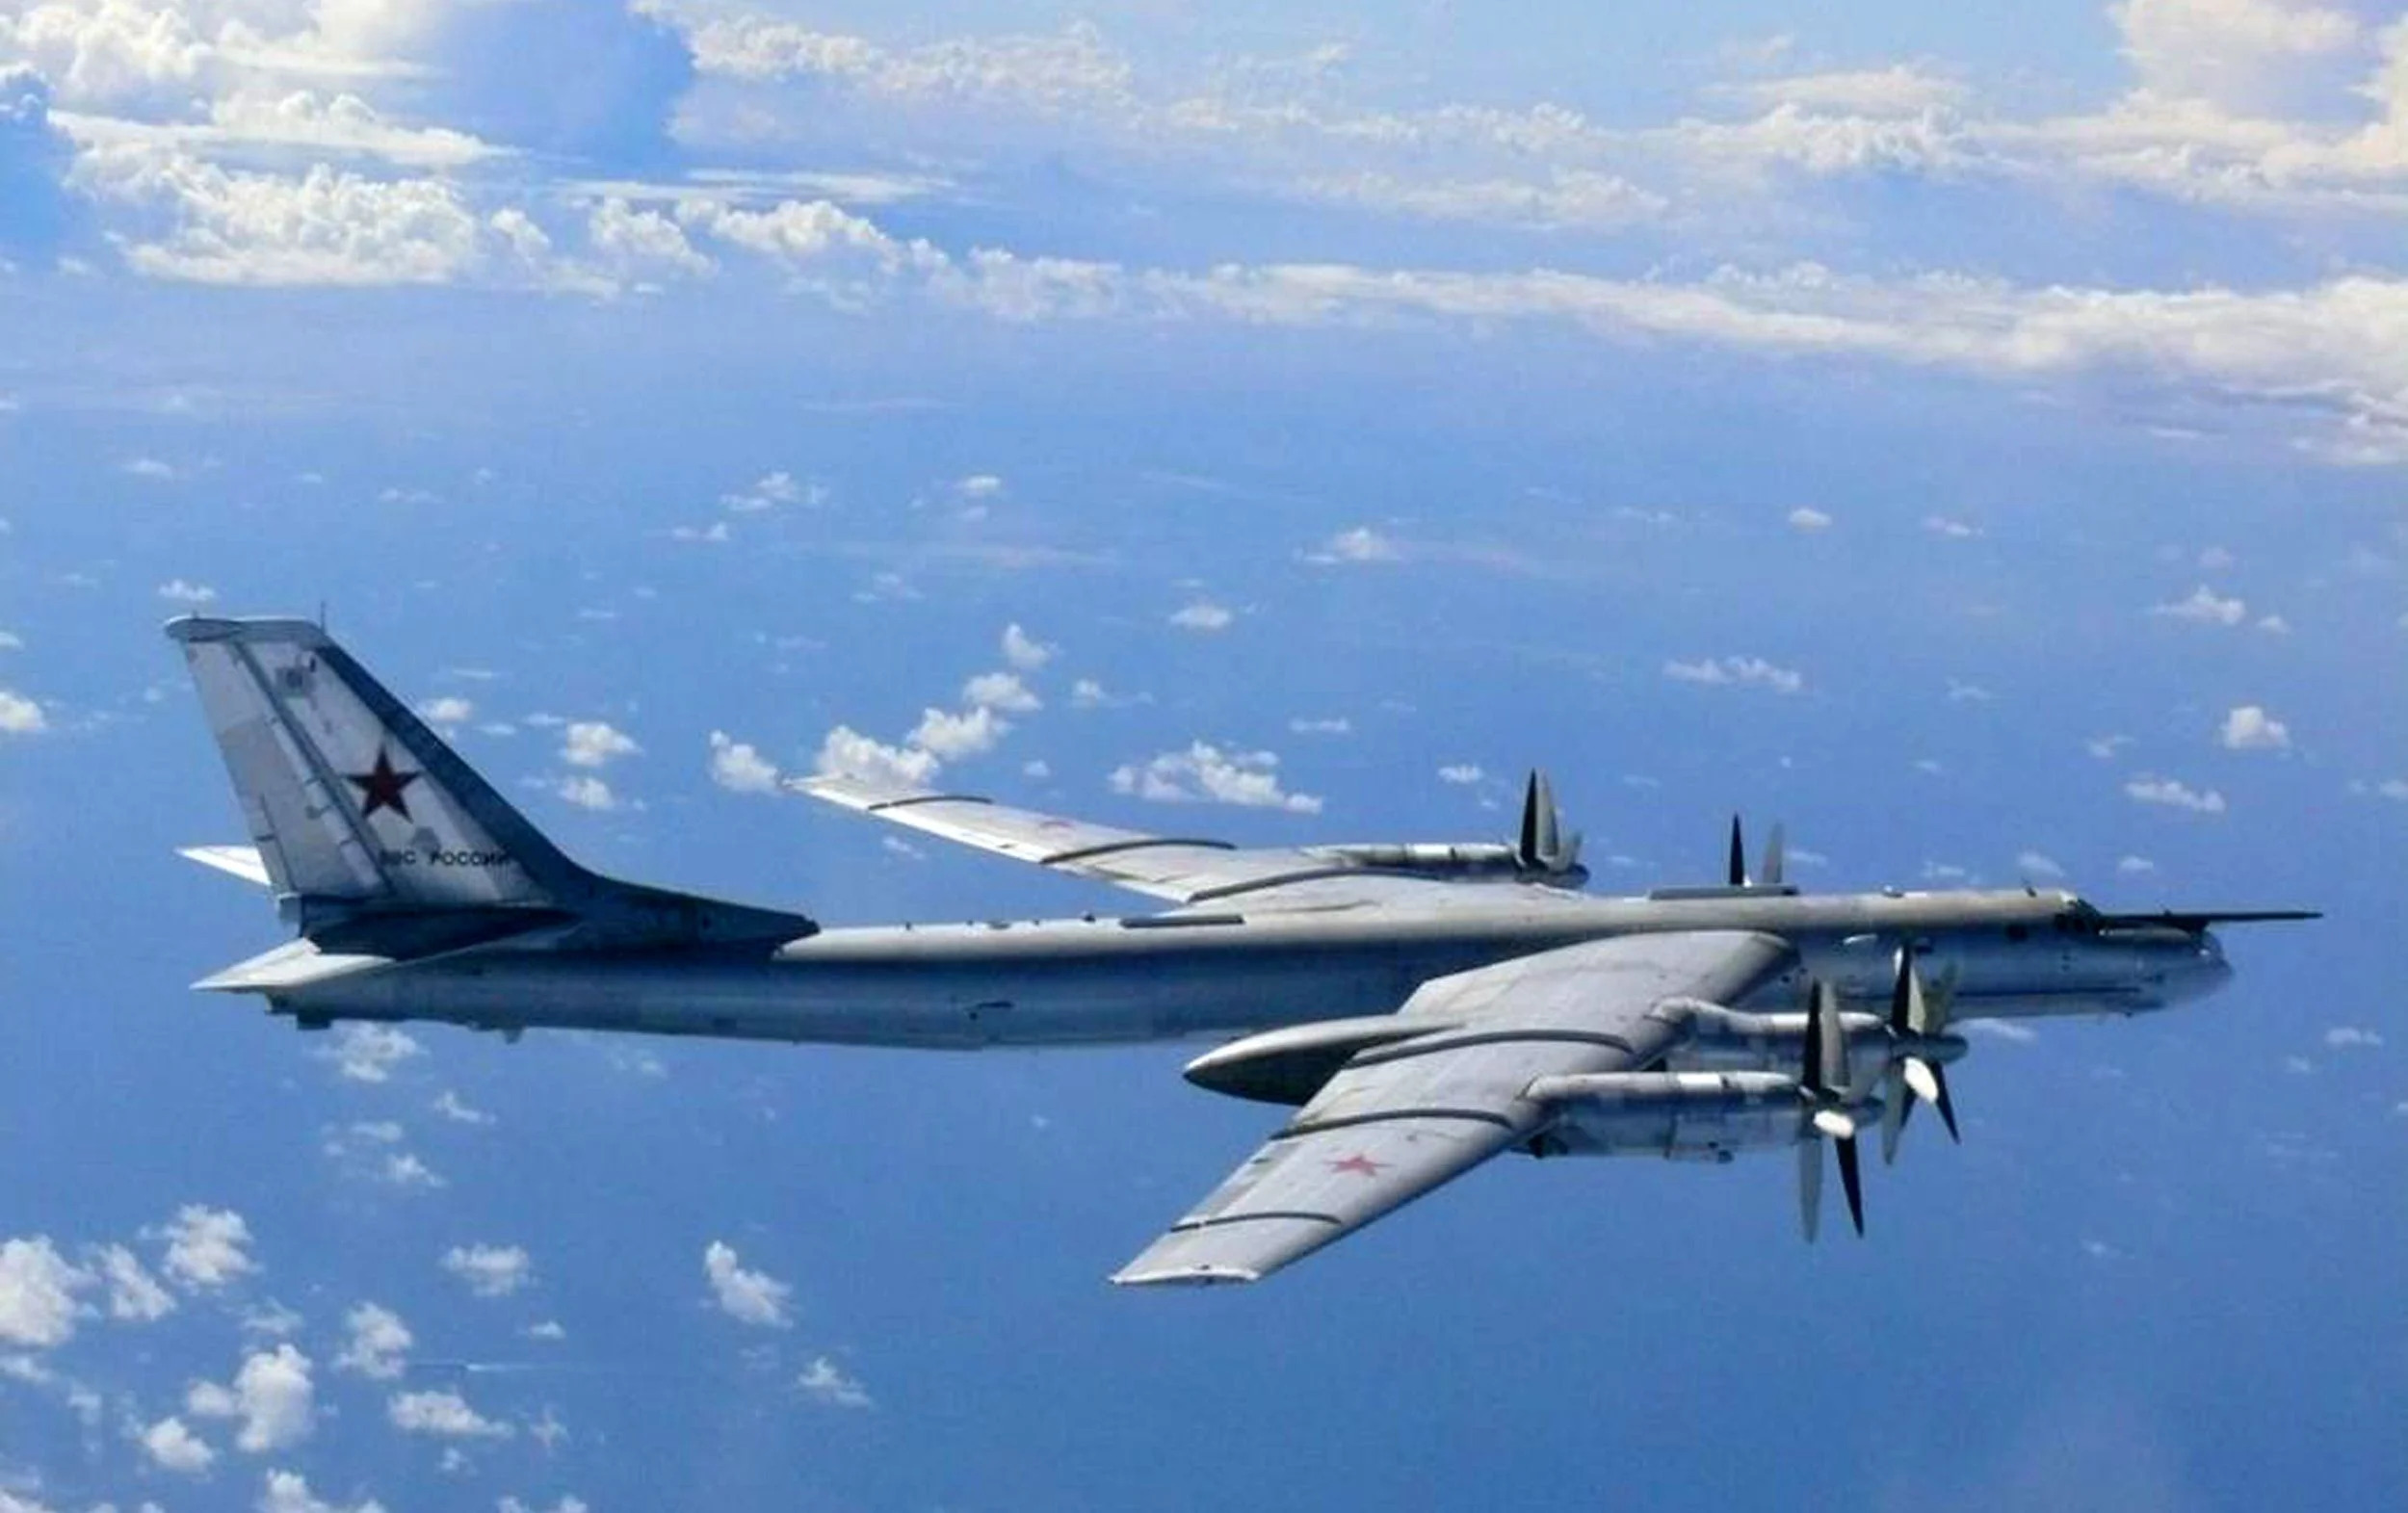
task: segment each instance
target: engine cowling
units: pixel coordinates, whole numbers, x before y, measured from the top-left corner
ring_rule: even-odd
[[[1532,1083],[1526,1096],[1548,1107],[1554,1118],[1531,1148],[1545,1155],[1642,1155],[1723,1162],[1742,1150],[1789,1147],[1813,1135],[1814,1106],[1801,1097],[1797,1079],[1767,1071],[1599,1073],[1544,1078]],[[1851,1100],[1849,1107],[1863,1114],[1878,1109],[1874,1100]]]

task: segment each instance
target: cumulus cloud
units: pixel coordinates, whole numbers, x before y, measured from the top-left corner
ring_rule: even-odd
[[[1056,655],[1058,648],[1036,639],[1024,630],[1016,621],[1007,625],[1001,639],[1001,653],[1013,669],[1023,672],[1033,672],[1042,669]]]
[[[178,1418],[170,1416],[147,1426],[139,1435],[140,1442],[152,1463],[166,1470],[188,1475],[197,1475],[207,1471],[217,1458],[217,1452]]]
[[[709,735],[710,755],[709,771],[714,784],[732,792],[747,794],[772,794],[777,792],[781,774],[778,766],[765,758],[753,744],[734,740],[721,731],[714,730]]]
[[[796,1385],[808,1397],[826,1406],[847,1409],[868,1409],[875,1405],[864,1386],[829,1356],[821,1355],[814,1358],[799,1375]]]
[[[929,708],[906,738],[906,745],[927,752],[940,762],[956,761],[989,751],[1011,727],[989,707],[980,706],[958,713]]]
[[[183,1206],[163,1231],[167,1243],[163,1264],[170,1278],[191,1291],[218,1291],[259,1269],[249,1250],[252,1238],[241,1213],[196,1204]]]
[[[619,758],[640,752],[641,748],[634,740],[605,721],[571,721],[563,729],[561,759],[573,766],[599,769]]]
[[[303,1474],[284,1470],[274,1470],[267,1474],[262,1494],[256,1505],[258,1513],[385,1513],[382,1504],[371,1498],[363,1498],[355,1503],[336,1503],[323,1500],[314,1494]]]
[[[2219,731],[2219,742],[2226,748],[2238,751],[2272,750],[2288,750],[2290,746],[2290,736],[2287,723],[2268,715],[2262,706],[2242,705],[2230,710]]]
[[[533,1280],[533,1265],[528,1252],[519,1245],[501,1246],[480,1243],[470,1246],[454,1246],[440,1258],[443,1269],[465,1284],[476,1296],[487,1298],[503,1297],[518,1291]]]
[[[821,775],[847,775],[902,787],[920,787],[930,781],[942,764],[933,753],[919,747],[889,745],[841,724],[826,733],[814,767]]]
[[[722,1241],[713,1240],[706,1248],[703,1258],[704,1270],[720,1311],[740,1321],[757,1326],[782,1329],[792,1326],[791,1287],[758,1270],[743,1268],[736,1251]]]
[[[470,699],[455,695],[444,695],[422,701],[417,707],[417,713],[428,722],[440,728],[456,727],[465,723],[474,717],[475,706]]]
[[[215,602],[219,596],[215,587],[193,583],[181,578],[174,578],[159,586],[157,592],[160,598],[169,602],[196,608]]]
[[[2027,877],[2049,879],[2062,878],[2065,874],[2064,869],[2055,859],[2037,850],[2027,849],[2017,854],[2016,863],[2018,872]]]
[[[2384,1038],[2379,1031],[2363,1027],[2347,1026],[2337,1026],[2327,1030],[2322,1037],[2324,1045],[2333,1049],[2377,1049],[2385,1044]]]
[[[1453,785],[1467,786],[1479,784],[1485,775],[1483,769],[1476,764],[1453,764],[1440,767],[1437,774],[1443,782]]]
[[[353,1308],[346,1317],[347,1343],[333,1363],[336,1369],[376,1380],[388,1380],[400,1376],[406,1366],[406,1356],[415,1343],[412,1334],[397,1314],[378,1304],[364,1302]]]
[[[40,705],[34,700],[7,689],[0,689],[0,734],[25,736],[46,734],[49,728],[46,717]]]
[[[2205,814],[2223,814],[2227,807],[2225,797],[2215,789],[2194,790],[2177,779],[2145,775],[2126,782],[2125,793],[2135,801]]]
[[[490,1420],[479,1413],[455,1390],[443,1389],[394,1394],[387,1402],[387,1420],[403,1432],[451,1439],[508,1439],[514,1432],[509,1423]]]
[[[1228,608],[1209,600],[1197,599],[1186,604],[1168,616],[1168,623],[1180,629],[1200,633],[1215,633],[1224,630],[1233,623],[1236,614]]]
[[[614,812],[621,807],[621,799],[606,779],[590,773],[562,775],[552,785],[554,793],[564,801],[581,808],[598,812]]]
[[[1042,708],[1041,702],[1015,672],[994,671],[974,676],[965,686],[962,696],[965,702],[979,709],[990,709],[1005,714],[1028,714]]]
[[[92,1284],[92,1276],[66,1261],[45,1236],[27,1239],[13,1239],[0,1243],[0,1343],[39,1349],[56,1346],[71,1339],[85,1309],[75,1294]]]
[[[195,1383],[187,1393],[186,1410],[199,1417],[240,1421],[235,1445],[249,1454],[289,1448],[306,1439],[315,1427],[313,1367],[308,1357],[287,1343],[272,1350],[253,1353],[244,1360],[230,1386],[208,1382]]]
[[[1793,529],[1806,533],[1818,533],[1828,529],[1833,524],[1833,517],[1824,511],[1809,507],[1798,507],[1788,513],[1787,522]]]
[[[1279,758],[1273,752],[1225,748],[1197,740],[1183,751],[1162,753],[1141,765],[1122,765],[1109,776],[1113,791],[1156,801],[1217,803],[1244,807],[1267,807],[1315,815],[1323,808],[1321,796],[1285,791],[1278,776]]]
[[[2149,612],[2155,616],[2195,623],[2233,626],[2240,624],[2247,614],[2246,603],[2239,598],[2220,596],[2207,586],[2201,585],[2186,598],[2155,606]]]
[[[1402,553],[1396,541],[1368,526],[1359,526],[1338,533],[1305,557],[1308,561],[1323,565],[1379,563],[1393,562],[1401,560]]]
[[[1780,667],[1759,657],[1728,656],[1718,659],[1705,659],[1693,662],[1670,661],[1663,665],[1663,675],[1672,680],[1713,686],[1759,686],[1783,694],[1794,694],[1803,689],[1803,676],[1795,670]]]
[[[174,1311],[177,1302],[127,1246],[113,1243],[100,1248],[91,1257],[100,1278],[107,1284],[110,1316],[118,1320],[141,1322],[155,1320]]]
[[[389,1081],[396,1067],[426,1053],[422,1044],[405,1031],[386,1025],[353,1023],[339,1027],[331,1043],[318,1054],[333,1062],[342,1078],[359,1083],[381,1083]]]

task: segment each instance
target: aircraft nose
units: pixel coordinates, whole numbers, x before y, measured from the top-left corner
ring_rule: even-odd
[[[2211,932],[2203,930],[2182,957],[2167,964],[2164,994],[2167,1004],[2190,1002],[2207,996],[2223,987],[2233,975],[2233,969],[2226,960],[2220,944]]]

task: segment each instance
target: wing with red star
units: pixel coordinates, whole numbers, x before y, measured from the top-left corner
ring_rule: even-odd
[[[1540,1078],[1645,1068],[1671,1049],[1682,1036],[1684,1014],[1656,1012],[1668,1000],[1733,1002],[1788,968],[1793,952],[1785,941],[1752,932],[1700,931],[1620,937],[1554,950],[1426,982],[1400,1011],[1400,1019],[1428,1018],[1430,1034],[1380,1044],[1354,1056],[1281,1131],[1112,1280],[1126,1285],[1251,1282],[1344,1237],[1504,1151],[1526,1145],[1543,1130],[1549,1114],[1524,1093]]]

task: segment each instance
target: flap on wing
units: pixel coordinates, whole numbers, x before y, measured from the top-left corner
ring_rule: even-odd
[[[259,849],[254,846],[212,845],[179,848],[179,854],[203,865],[245,879],[262,887],[273,886],[272,878]]]
[[[317,982],[390,965],[393,958],[380,955],[324,952],[304,937],[232,965],[193,984],[199,990],[270,993],[287,991]]]
[[[1160,836],[997,804],[982,796],[899,787],[848,776],[825,776],[803,780],[799,789],[817,797],[959,844],[1188,903],[1285,879],[1326,875],[1334,870],[1327,859],[1291,848],[1243,848],[1210,838]]]

